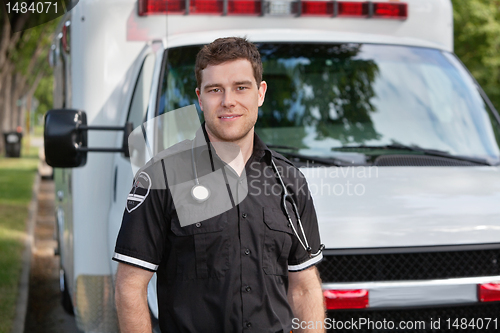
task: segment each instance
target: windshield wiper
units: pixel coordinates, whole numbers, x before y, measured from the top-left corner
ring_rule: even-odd
[[[478,164],[491,166],[492,164],[485,159],[467,156],[453,155],[448,152],[439,150],[423,148],[416,145],[405,145],[395,142],[388,145],[375,146],[363,145],[354,146],[336,147],[331,149],[337,151],[352,149],[387,149],[406,150],[410,151],[419,152],[425,155],[443,157],[458,160],[466,161]]]
[[[306,155],[293,152],[285,151],[281,149],[294,150],[298,151],[300,148],[289,146],[284,145],[280,145],[266,144],[268,148],[276,150],[280,153],[284,155],[306,161],[310,161],[316,163],[328,166],[337,166],[352,165],[344,160],[336,158],[324,158],[313,156]]]
[[[267,144],[266,145],[268,148],[276,150],[277,149],[285,149],[294,150],[298,151],[300,148],[292,146],[283,145]]]

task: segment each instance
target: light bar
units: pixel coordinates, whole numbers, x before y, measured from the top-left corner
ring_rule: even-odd
[[[346,309],[359,309],[368,307],[369,295],[369,291],[365,289],[356,289],[354,290],[324,290],[323,292],[325,303],[327,310]]]
[[[407,19],[407,3],[373,3],[373,16],[371,17],[378,18],[382,18]]]
[[[194,14],[217,15],[234,15],[257,16],[261,15],[278,16],[321,16],[330,17],[365,18],[395,19],[404,20],[408,18],[408,4],[400,2],[345,1],[323,0],[138,0],[138,15],[142,16],[168,14]]]
[[[481,302],[489,302],[500,301],[500,282],[494,282],[490,283],[487,283],[478,285],[478,300]]]
[[[333,16],[334,12],[334,2],[330,1],[301,1],[301,16]]]
[[[262,6],[261,5],[262,1],[258,0],[228,0],[227,15],[260,15],[262,10]]]

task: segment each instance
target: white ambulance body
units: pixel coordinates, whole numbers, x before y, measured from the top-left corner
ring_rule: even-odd
[[[50,59],[55,69],[55,108],[85,111],[88,126],[115,126],[114,131],[89,127],[87,148],[122,149],[124,131],[118,130],[129,121],[135,127],[168,111],[195,103],[193,59],[200,46],[224,36],[245,36],[258,45],[264,58],[264,79],[270,85],[256,130],[263,140],[297,164],[308,179],[318,215],[322,242],[326,245],[323,262],[319,265],[330,319],[348,321],[361,318],[399,322],[405,320],[424,321],[429,332],[431,320],[441,319],[442,328],[446,319],[492,317],[500,313],[498,285],[490,284],[500,280],[500,151],[500,117],[474,80],[453,54],[453,22],[451,0],[309,1],[248,0],[230,1],[191,0],[169,1],[170,14],[159,0],[81,0],[62,20]],[[90,152],[79,168],[55,168],[59,252],[61,257],[61,283],[66,307],[74,309],[79,328],[87,332],[118,332],[113,292],[116,263],[111,260],[127,196],[133,180],[129,157],[119,152]],[[153,315],[158,315],[154,281],[150,285],[148,297]],[[366,326],[358,331],[377,331]]]

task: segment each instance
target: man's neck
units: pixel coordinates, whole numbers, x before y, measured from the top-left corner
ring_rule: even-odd
[[[249,160],[253,152],[254,134],[254,129],[252,128],[247,135],[239,140],[232,142],[223,141],[212,135],[207,128],[207,134],[209,139],[216,151],[218,156],[225,162],[231,166],[237,173],[240,177],[248,160]]]

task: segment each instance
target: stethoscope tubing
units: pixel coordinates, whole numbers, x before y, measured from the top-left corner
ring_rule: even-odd
[[[311,258],[318,256],[322,251],[324,246],[322,243],[317,253],[312,253],[312,249],[309,245],[298,210],[295,201],[292,196],[288,191],[279,171],[275,164],[273,159],[271,157],[271,163],[274,171],[283,189],[283,194],[282,203],[285,214],[294,233],[298,239],[303,248],[304,248]],[[286,201],[288,200],[292,206],[292,208],[297,219],[297,223],[304,238],[304,243],[301,239],[294,225],[286,206]]]

